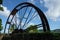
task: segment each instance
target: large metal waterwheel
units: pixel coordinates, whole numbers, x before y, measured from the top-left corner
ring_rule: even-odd
[[[18,4],[14,9],[13,9],[8,18],[5,25],[4,33],[7,32],[9,33],[9,30],[12,24],[13,26],[13,23],[16,27],[16,28],[20,30],[20,29],[24,30],[24,28],[25,28],[31,24],[34,24],[40,26],[38,27],[42,27],[44,32],[49,31],[50,31],[49,25],[46,17],[42,11],[37,7],[31,3],[25,2],[23,3]],[[39,21],[38,22],[38,20],[39,20]]]

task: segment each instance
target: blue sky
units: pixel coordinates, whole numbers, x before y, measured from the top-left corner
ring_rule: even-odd
[[[30,2],[37,6],[38,7],[43,11],[47,18],[50,26],[50,29],[53,29],[51,30],[56,29],[60,29],[60,24],[59,26],[60,20],[60,0],[55,1],[57,0],[3,0],[3,5],[2,6],[4,9],[4,11],[0,11],[0,18],[2,19],[2,23],[4,27],[7,19],[7,18],[12,10],[13,10],[14,7],[22,2]]]

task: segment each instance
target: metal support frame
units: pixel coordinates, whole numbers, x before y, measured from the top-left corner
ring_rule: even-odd
[[[10,16],[12,15],[13,16],[11,20],[12,23],[12,20],[18,11],[22,9],[23,8],[28,7],[32,7],[29,13],[25,22],[26,23],[27,22],[28,24],[29,22],[28,23],[27,20],[31,12],[32,8],[34,8],[40,17],[40,18],[42,22],[43,30],[44,32],[49,31],[50,31],[50,29],[47,18],[46,17],[42,11],[37,7],[31,3],[25,2],[20,4],[19,4],[13,9],[8,18],[6,22],[5,29],[4,30],[4,34],[6,29],[7,24],[10,24],[8,23],[7,23],[9,19]],[[21,22],[22,22],[23,18],[22,18],[20,22]],[[26,10],[28,9],[26,9],[24,13],[27,13],[26,12]],[[24,17],[25,14],[22,16]],[[25,25],[26,24],[23,25],[24,27]],[[20,7],[19,9],[17,8]],[[32,19],[31,18],[31,20],[32,20]],[[29,21],[30,21],[30,20],[29,19]],[[21,24],[22,23],[20,23],[20,24]]]

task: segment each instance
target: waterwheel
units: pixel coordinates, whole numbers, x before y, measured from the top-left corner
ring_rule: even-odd
[[[10,26],[11,28],[13,24],[15,27],[15,29],[11,32],[14,33],[19,33],[18,31],[22,32],[21,33],[24,32],[25,29],[23,28],[26,28],[31,24],[37,25],[38,27],[42,27],[44,32],[45,32],[49,31],[50,33],[50,28],[46,17],[42,11],[36,6],[34,4],[27,2],[23,2],[25,3],[21,3],[16,6],[12,11],[8,17],[8,18],[5,25],[4,33],[6,33],[6,31],[9,35],[10,31],[9,33]]]

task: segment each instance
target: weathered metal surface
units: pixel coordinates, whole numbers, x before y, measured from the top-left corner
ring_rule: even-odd
[[[7,23],[11,15],[13,16],[11,20],[12,23],[12,20],[18,11],[22,9],[23,8],[27,7],[31,7],[35,9],[37,12],[40,18],[42,23],[43,29],[44,32],[49,31],[50,31],[50,29],[47,18],[46,17],[42,11],[37,7],[31,3],[26,2],[19,4],[13,9],[8,18],[5,26],[4,32],[4,34],[6,29]],[[27,18],[29,16],[28,14]],[[25,6],[22,6],[23,5]],[[30,12],[31,12],[31,11],[30,10]],[[10,25],[11,25],[11,24],[10,23]],[[10,26],[9,25],[9,27],[10,27]]]

